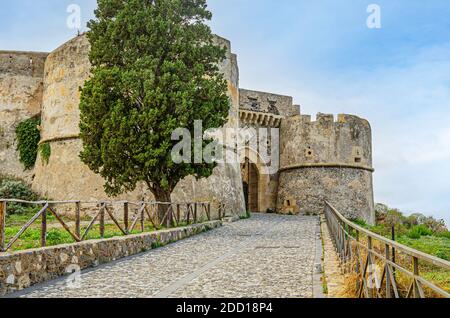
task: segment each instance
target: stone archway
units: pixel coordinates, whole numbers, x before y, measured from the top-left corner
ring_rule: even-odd
[[[258,169],[257,165],[252,162],[247,158],[246,158],[244,163],[241,165],[242,173],[243,184],[244,194],[246,206],[247,211],[252,212],[261,212],[260,205],[260,183],[259,181],[260,177],[260,173]]]

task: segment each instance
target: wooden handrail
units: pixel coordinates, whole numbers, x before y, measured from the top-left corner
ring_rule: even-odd
[[[414,249],[384,237],[368,230],[354,223],[347,219],[333,207],[330,203],[326,201],[327,206],[328,205],[339,220],[352,228],[362,233],[386,244],[397,249],[397,250],[426,261],[440,267],[450,270],[450,262],[445,260],[425,253]]]
[[[328,227],[340,259],[344,269],[347,272],[351,270],[358,275],[357,295],[360,297],[383,297],[382,290],[383,281],[386,289],[385,297],[389,298],[393,295],[397,298],[402,297],[396,281],[395,269],[412,279],[412,282],[405,297],[413,296],[417,298],[424,298],[425,294],[422,288],[422,285],[427,287],[431,290],[443,297],[450,298],[450,294],[446,291],[420,276],[419,269],[419,260],[446,270],[450,270],[450,262],[411,248],[372,232],[352,222],[346,218],[336,209],[329,202],[325,201],[325,215]],[[372,279],[369,267],[374,265],[376,259],[385,262],[380,285],[375,287],[371,286]],[[394,250],[402,252],[406,255],[411,257],[412,263],[413,271],[402,266],[389,252]],[[384,253],[377,250],[374,245],[374,241],[379,241],[384,248]],[[364,234],[367,238],[366,242],[361,240],[360,234]],[[362,250],[366,252],[366,256],[362,257]],[[356,265],[352,265],[352,260],[356,260]]]
[[[6,199],[0,198],[0,202],[14,203],[31,204],[36,204],[34,205],[43,204],[69,204],[73,203],[92,204],[108,204],[117,205],[127,203],[137,205],[145,204],[149,205],[153,204],[168,205],[181,204],[179,205],[192,204],[210,204],[210,202],[170,202],[148,201],[110,201],[106,200],[88,201],[73,200],[59,201],[44,200],[34,201],[29,201],[17,199]]]

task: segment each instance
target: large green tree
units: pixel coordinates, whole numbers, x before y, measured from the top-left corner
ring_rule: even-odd
[[[90,60],[92,67],[92,75],[82,88],[80,105],[81,117],[80,127],[83,149],[80,155],[83,162],[105,179],[105,190],[111,196],[134,190],[138,182],[145,182],[157,201],[170,203],[170,195],[179,181],[189,175],[201,178],[210,176],[215,165],[206,163],[188,163],[174,164],[170,153],[176,142],[171,140],[172,132],[178,128],[185,128],[194,133],[194,120],[202,120],[204,129],[217,128],[224,125],[228,116],[230,102],[227,93],[227,84],[217,65],[225,59],[225,49],[216,44],[210,29],[205,23],[213,16],[207,9],[206,0],[98,0],[98,8],[95,12],[96,18],[88,23],[89,31],[87,35],[91,45]]]

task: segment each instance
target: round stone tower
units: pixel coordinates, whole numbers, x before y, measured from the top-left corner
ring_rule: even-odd
[[[41,143],[50,145],[51,153],[48,162],[39,156],[36,164],[33,188],[43,195],[56,200],[102,200],[108,198],[103,189],[104,180],[80,161],[79,154],[82,149],[82,142],[79,137],[79,112],[80,88],[90,76],[90,65],[88,56],[90,45],[86,36],[81,35],[64,44],[49,55],[45,63],[45,71],[42,108]],[[245,212],[245,205],[239,163],[219,165],[210,178],[198,181],[194,177],[189,177],[179,183],[173,194],[173,200],[179,202],[207,201],[212,202],[212,212],[217,211],[218,204],[224,204],[228,212],[237,214]],[[239,94],[238,89],[239,74],[236,55],[231,53],[231,45],[229,41],[216,36],[216,41],[227,48],[226,59],[220,64],[220,68],[228,81],[229,95],[231,100],[230,115],[227,127],[237,127],[238,121]],[[146,199],[151,200],[151,196],[144,186],[140,186],[133,192],[115,199],[138,200]]]
[[[323,213],[325,199],[329,202],[348,218],[355,218],[362,219],[371,224],[375,222],[373,191],[372,145],[371,128],[368,121],[352,115],[339,115],[336,122],[333,115],[317,114],[317,121],[311,121],[311,116],[295,116],[282,120],[280,132],[280,175],[277,205],[277,209],[280,213],[303,214],[318,214]]]

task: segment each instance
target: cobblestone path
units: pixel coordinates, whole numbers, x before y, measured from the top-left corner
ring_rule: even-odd
[[[316,244],[319,219],[314,217],[287,216],[255,214],[251,219],[228,224],[221,228],[142,254],[82,272],[79,286],[68,286],[66,278],[33,287],[24,291],[18,296],[23,297],[130,297],[136,298],[157,297],[250,297],[301,298],[313,296],[313,277],[316,249]]]

